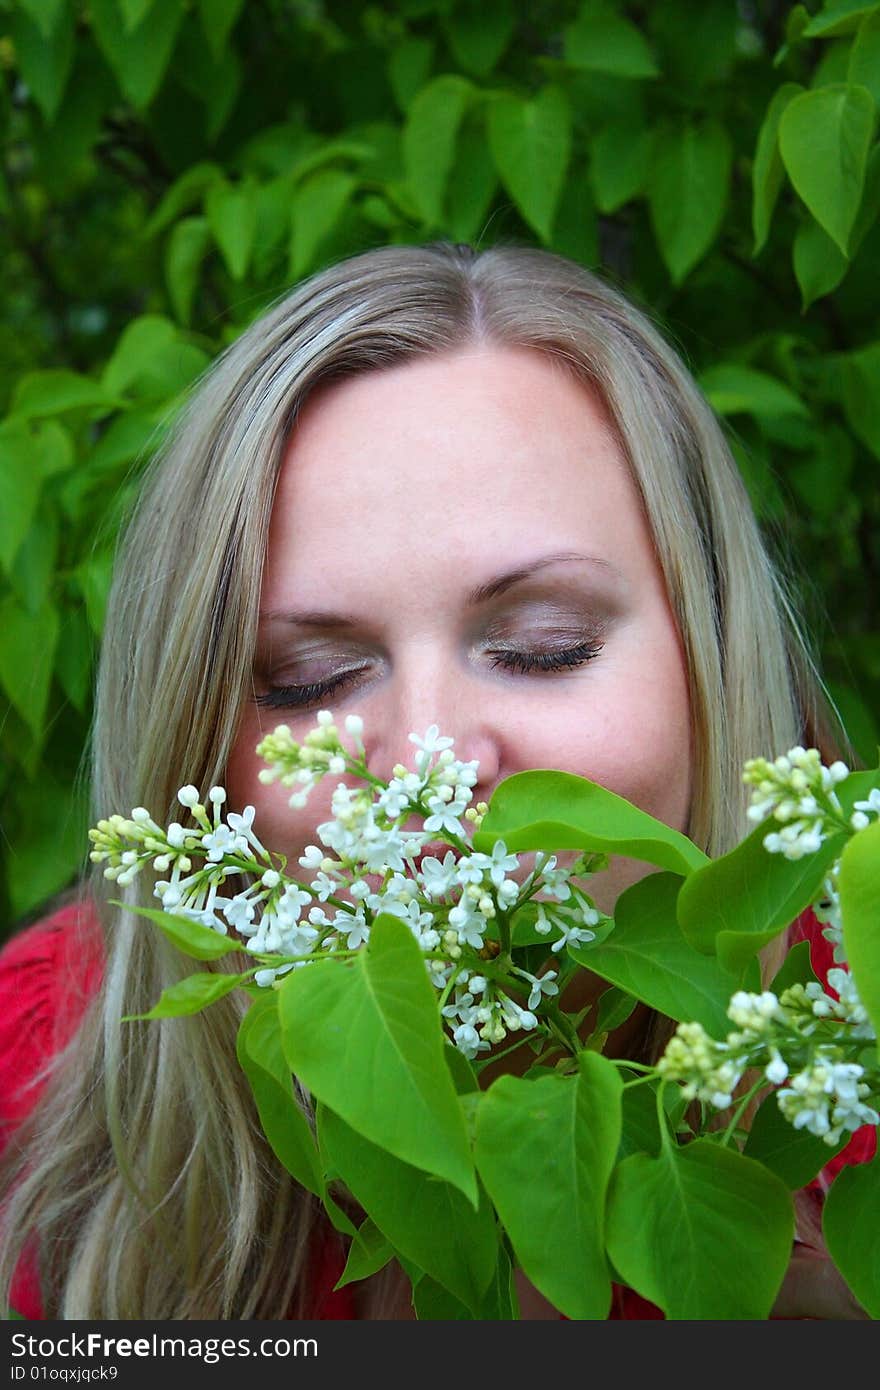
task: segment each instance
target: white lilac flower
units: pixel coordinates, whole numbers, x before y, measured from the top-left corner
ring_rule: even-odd
[[[424,736],[420,737],[414,733],[409,733],[409,741],[416,745],[417,751],[414,762],[418,771],[424,773],[434,755],[453,746],[453,740],[448,737],[439,735],[439,725],[431,724],[427,730]]]
[[[438,795],[428,799],[428,809],[430,813],[424,820],[424,829],[427,834],[444,833],[454,836],[461,836],[463,832],[460,818],[465,810],[467,802],[463,800],[455,800],[447,804]]]
[[[450,849],[441,862],[436,856],[428,856],[421,860],[419,875],[423,889],[427,897],[437,900],[447,895],[460,880],[458,876],[458,863],[454,854]]]
[[[522,969],[519,974],[530,983],[531,988],[527,1004],[528,1010],[533,1010],[538,1007],[544,996],[554,996],[560,991],[557,982],[557,971],[550,971],[539,977],[535,976]]]

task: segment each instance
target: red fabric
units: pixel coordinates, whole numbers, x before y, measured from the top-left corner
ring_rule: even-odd
[[[28,1115],[43,1089],[45,1068],[70,1040],[100,980],[102,950],[94,911],[74,904],[18,933],[0,951],[0,1147],[13,1140],[15,1128]],[[334,1292],[346,1259],[340,1238],[329,1229],[316,1246],[314,1265],[314,1304],[310,1317],[323,1320],[352,1320],[357,1317],[351,1285]],[[836,1173],[843,1165],[868,1161],[876,1151],[876,1127],[864,1126],[809,1186],[819,1194],[827,1190]],[[791,928],[790,941],[810,940],[813,969],[823,985],[827,985],[827,971],[833,963],[832,950],[812,912],[805,912]],[[28,1319],[43,1318],[35,1260],[23,1260],[12,1289],[12,1306]],[[633,1291],[614,1284],[610,1320],[643,1320],[663,1318],[663,1312]]]

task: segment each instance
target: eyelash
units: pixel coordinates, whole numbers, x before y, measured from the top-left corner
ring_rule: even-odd
[[[518,674],[544,673],[580,667],[599,655],[604,644],[598,641],[588,641],[564,650],[536,653],[501,650],[490,653],[493,668],[503,668]],[[324,681],[298,685],[272,687],[264,694],[254,696],[256,705],[271,708],[297,707],[306,708],[342,691],[367,668],[363,667],[348,671]]]

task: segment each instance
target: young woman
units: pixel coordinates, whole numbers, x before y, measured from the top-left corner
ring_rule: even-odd
[[[646,318],[595,276],[546,252],[437,246],[372,251],[314,276],[256,322],[207,373],[147,481],[121,546],[101,656],[93,739],[94,815],[142,804],[172,820],[180,785],[226,785],[232,805],[255,804],[261,839],[287,854],[300,853],[327,812],[320,787],[302,810],[290,810],[284,790],[258,782],[258,738],[281,720],[305,731],[319,707],[363,716],[369,766],[381,775],[407,756],[407,733],[436,723],[480,769],[475,801],[517,769],[564,767],[603,783],[685,832],[713,856],[731,848],[747,827],[740,769],[749,756],[821,741],[821,689],[718,425],[682,364]],[[4,1272],[34,1315],[70,1318],[404,1317],[411,1314],[392,1273],[332,1303],[334,1245],[311,1198],[284,1173],[265,1145],[235,1049],[236,1024],[247,1001],[231,995],[197,1018],[121,1025],[122,1016],[145,1012],[180,973],[179,958],[139,917],[112,907],[99,867],[77,907],[14,938],[0,961],[11,1122]],[[613,1042],[621,1056],[654,1057],[669,1033],[667,1021],[642,1014]],[[594,886],[605,911],[646,866],[616,861]],[[836,1284],[816,1315],[859,1316]],[[553,1316],[542,1300],[523,1289],[524,1316]],[[129,902],[153,903],[143,874],[127,892]]]

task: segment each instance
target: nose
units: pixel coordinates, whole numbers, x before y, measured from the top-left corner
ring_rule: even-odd
[[[488,798],[501,774],[502,746],[500,731],[493,726],[491,700],[483,683],[458,669],[438,669],[439,663],[422,659],[400,669],[390,677],[385,691],[371,702],[371,710],[364,712],[364,742],[368,771],[385,781],[391,780],[395,765],[402,764],[409,770],[414,768],[419,746],[409,738],[411,733],[430,745],[434,725],[439,738],[452,738],[455,757],[462,762],[477,761],[478,780],[473,790],[472,804]]]

